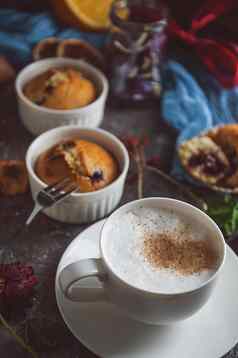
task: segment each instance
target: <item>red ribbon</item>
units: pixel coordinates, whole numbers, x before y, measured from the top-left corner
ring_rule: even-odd
[[[186,31],[179,26],[176,21],[172,20],[170,23],[169,31],[172,36],[178,38],[188,45],[194,48],[197,55],[206,66],[211,73],[215,76],[224,87],[231,87],[238,84],[238,45],[232,43],[228,43],[224,41],[211,38],[206,38],[199,36],[198,32],[203,29],[209,24],[216,21],[220,16],[232,10],[235,5],[235,0],[208,0],[206,3],[192,19],[190,28]]]

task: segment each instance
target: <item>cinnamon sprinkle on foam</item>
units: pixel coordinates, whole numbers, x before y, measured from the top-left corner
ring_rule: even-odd
[[[173,270],[182,275],[189,275],[212,269],[216,266],[217,256],[212,247],[206,240],[195,240],[190,237],[183,237],[175,232],[165,233],[151,234],[144,237],[142,253],[147,261],[156,269],[168,269]]]

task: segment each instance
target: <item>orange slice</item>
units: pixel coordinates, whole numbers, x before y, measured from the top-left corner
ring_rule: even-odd
[[[104,31],[108,29],[110,23],[109,16],[110,11],[113,0],[63,0],[59,1],[55,0],[51,0],[56,13],[62,21],[70,25],[82,27],[95,31]]]

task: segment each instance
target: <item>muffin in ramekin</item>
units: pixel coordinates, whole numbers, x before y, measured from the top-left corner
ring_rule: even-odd
[[[98,95],[96,86],[93,81],[88,78],[80,71],[72,67],[65,66],[63,67],[53,67],[27,82],[23,88],[23,92],[26,98],[30,100],[33,103],[41,107],[57,110],[69,110],[78,109],[87,106],[96,100]]]
[[[109,87],[108,82],[104,74],[99,70],[83,61],[79,60],[62,58],[51,58],[38,61],[25,67],[18,75],[16,81],[16,89],[20,116],[24,125],[32,134],[37,135],[56,127],[68,125],[77,125],[81,127],[98,127],[101,123],[103,119],[105,106]],[[63,95],[66,97],[65,102],[62,101]],[[45,74],[49,79],[44,76]]]
[[[42,155],[53,148],[60,143],[64,143],[76,138],[87,143],[93,143],[103,149],[107,155],[108,163],[102,168],[100,160],[94,157],[92,162],[88,163],[86,167],[83,161],[83,166],[86,171],[83,175],[89,177],[88,181],[92,179],[95,173],[93,171],[100,170],[104,173],[109,172],[108,167],[109,163],[114,163],[115,167],[109,181],[103,186],[96,186],[90,189],[85,192],[73,193],[63,201],[43,211],[51,218],[64,222],[71,223],[88,223],[102,218],[109,214],[120,202],[123,192],[129,165],[129,158],[128,153],[123,143],[116,137],[112,134],[104,130],[100,129],[80,128],[76,126],[64,126],[46,132],[35,139],[28,149],[26,157],[26,162],[33,198],[35,198],[38,192],[48,185],[37,174],[37,163]],[[115,162],[111,159],[114,158]]]
[[[77,137],[73,137],[66,140],[62,140],[52,147],[44,152],[38,157],[34,168],[37,175],[42,181],[48,185],[51,185],[62,180],[65,178],[70,178],[71,182],[83,193],[95,191],[103,188],[112,183],[116,179],[119,174],[119,164],[113,154],[97,143]]]

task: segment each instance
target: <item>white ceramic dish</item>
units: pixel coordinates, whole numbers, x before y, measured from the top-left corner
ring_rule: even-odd
[[[106,78],[101,71],[83,61],[79,60],[63,58],[51,58],[38,61],[25,67],[18,75],[15,83],[17,95],[19,112],[22,121],[25,127],[34,135],[38,135],[50,129],[61,126],[68,125],[77,125],[81,127],[90,127],[92,128],[100,126],[104,115],[105,102],[107,98],[109,86]],[[54,67],[61,67],[63,66],[71,66],[81,71],[87,77],[92,80],[96,87],[97,88],[98,96],[96,100],[87,106],[81,108],[69,110],[61,110],[49,109],[35,104],[25,97],[23,93],[23,88],[25,84],[38,75]]]
[[[214,293],[208,303],[196,314],[190,318],[178,324],[166,326],[147,325],[128,318],[120,313],[115,306],[107,303],[75,303],[65,298],[60,289],[58,280],[60,271],[68,264],[81,259],[100,256],[99,245],[100,234],[104,220],[93,225],[75,238],[63,255],[58,266],[55,284],[57,303],[64,320],[71,332],[89,349],[99,356],[106,358],[198,358],[220,358],[230,350],[238,340],[238,307],[237,303],[238,289],[238,258],[228,246],[224,267]]]
[[[43,211],[51,218],[64,222],[71,223],[85,223],[94,221],[104,217],[110,213],[120,202],[123,192],[129,165],[129,155],[123,143],[114,135],[104,130],[100,129],[80,128],[76,126],[66,126],[51,130],[41,135],[33,141],[28,150],[26,156],[26,162],[30,183],[33,198],[35,198],[38,192],[46,186],[37,176],[34,171],[34,165],[36,160],[40,154],[48,149],[62,140],[77,136],[83,139],[90,140],[102,146],[114,155],[118,162],[120,167],[120,174],[112,183],[104,188],[97,191],[86,193],[74,193],[61,202]]]

